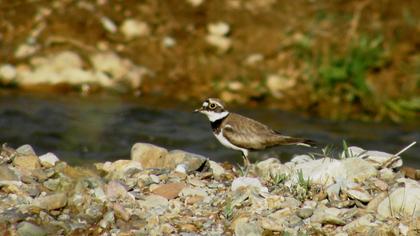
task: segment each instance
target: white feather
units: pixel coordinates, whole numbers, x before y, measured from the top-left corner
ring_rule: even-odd
[[[229,148],[236,150],[240,150],[247,158],[248,155],[248,150],[246,149],[244,149],[234,145],[226,139],[223,135],[223,129],[217,134],[213,133],[220,143],[226,147]],[[229,126],[228,124],[227,126]]]
[[[229,116],[229,112],[227,111],[226,111],[219,113],[212,111],[207,111],[204,110],[200,112],[204,114],[205,114],[211,122],[214,122],[223,118],[227,116],[228,114]]]

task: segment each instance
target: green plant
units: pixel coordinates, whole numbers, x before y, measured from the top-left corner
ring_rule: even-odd
[[[223,217],[224,215],[225,219],[230,220],[232,218],[234,209],[235,208],[234,204],[233,204],[231,199],[229,199],[226,203],[226,204],[223,210]]]
[[[303,171],[302,170],[298,170],[298,185],[307,192],[309,191],[310,187],[310,178],[305,179],[303,173]]]
[[[375,38],[371,38],[363,36],[356,41],[350,44],[349,48],[345,51],[344,55],[330,55],[330,57],[324,65],[320,65],[318,72],[316,76],[318,85],[327,89],[333,89],[338,86],[342,86],[346,93],[349,93],[355,96],[361,96],[361,94],[370,92],[370,89],[366,82],[366,75],[369,70],[379,67],[384,63],[384,49],[382,45],[383,41],[383,37],[379,36]]]
[[[274,185],[278,185],[282,183],[286,180],[287,176],[286,174],[280,173],[282,174],[277,174],[273,177],[275,178],[272,178],[272,184]]]

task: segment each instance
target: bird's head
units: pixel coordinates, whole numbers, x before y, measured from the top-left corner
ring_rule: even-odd
[[[201,107],[197,109],[195,109],[195,112],[199,112],[206,115],[211,122],[213,122],[224,118],[230,113],[224,108],[224,104],[222,100],[215,98],[207,98],[203,103]]]

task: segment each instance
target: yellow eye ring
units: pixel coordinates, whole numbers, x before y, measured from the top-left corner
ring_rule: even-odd
[[[216,108],[216,105],[213,103],[208,106],[212,109]]]

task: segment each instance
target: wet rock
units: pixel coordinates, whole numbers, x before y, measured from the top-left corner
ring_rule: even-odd
[[[411,184],[413,185],[406,185],[405,187],[401,187],[396,189],[386,198],[381,202],[378,206],[377,212],[381,215],[385,217],[403,216],[412,217],[420,217],[420,184],[416,183]]]
[[[17,229],[17,234],[20,236],[46,236],[47,234],[47,232],[45,230],[38,226],[32,223],[28,222],[22,222],[18,224]]]
[[[152,191],[152,193],[166,198],[167,199],[171,199],[176,198],[179,194],[186,186],[184,183],[171,183],[167,184],[164,184],[159,186]]]
[[[41,167],[38,157],[33,155],[17,155],[13,161],[13,164],[17,167],[22,168],[28,170],[33,170],[37,169]]]
[[[34,150],[31,145],[27,144],[21,146],[16,149],[16,152],[22,155],[31,155],[36,156],[36,154]]]
[[[150,34],[150,29],[148,24],[144,22],[133,19],[126,19],[122,24],[120,30],[123,33],[126,38],[130,40],[138,37],[147,36]]]
[[[55,166],[55,163],[59,161],[58,157],[54,154],[50,152],[39,157],[40,162],[42,166],[47,167],[51,167]]]
[[[234,191],[235,191],[241,188],[246,188],[251,187],[255,188],[259,191],[262,192],[268,192],[268,190],[266,186],[265,188],[257,178],[245,177],[237,177],[239,178],[234,179],[232,183],[231,190]]]
[[[298,216],[303,219],[305,219],[311,217],[314,211],[313,209],[309,208],[301,208],[303,209],[299,209],[297,212],[297,216]]]
[[[67,198],[66,194],[62,193],[57,193],[55,194],[48,195],[46,196],[42,196],[37,198],[33,201],[32,205],[40,208],[46,210],[52,210],[59,209],[67,205]]]
[[[165,148],[159,147],[155,145],[146,143],[137,143],[135,144],[134,144],[131,150],[131,160],[137,161],[141,163],[144,168],[162,168],[166,167],[164,165],[165,157],[168,153],[168,152]]]

